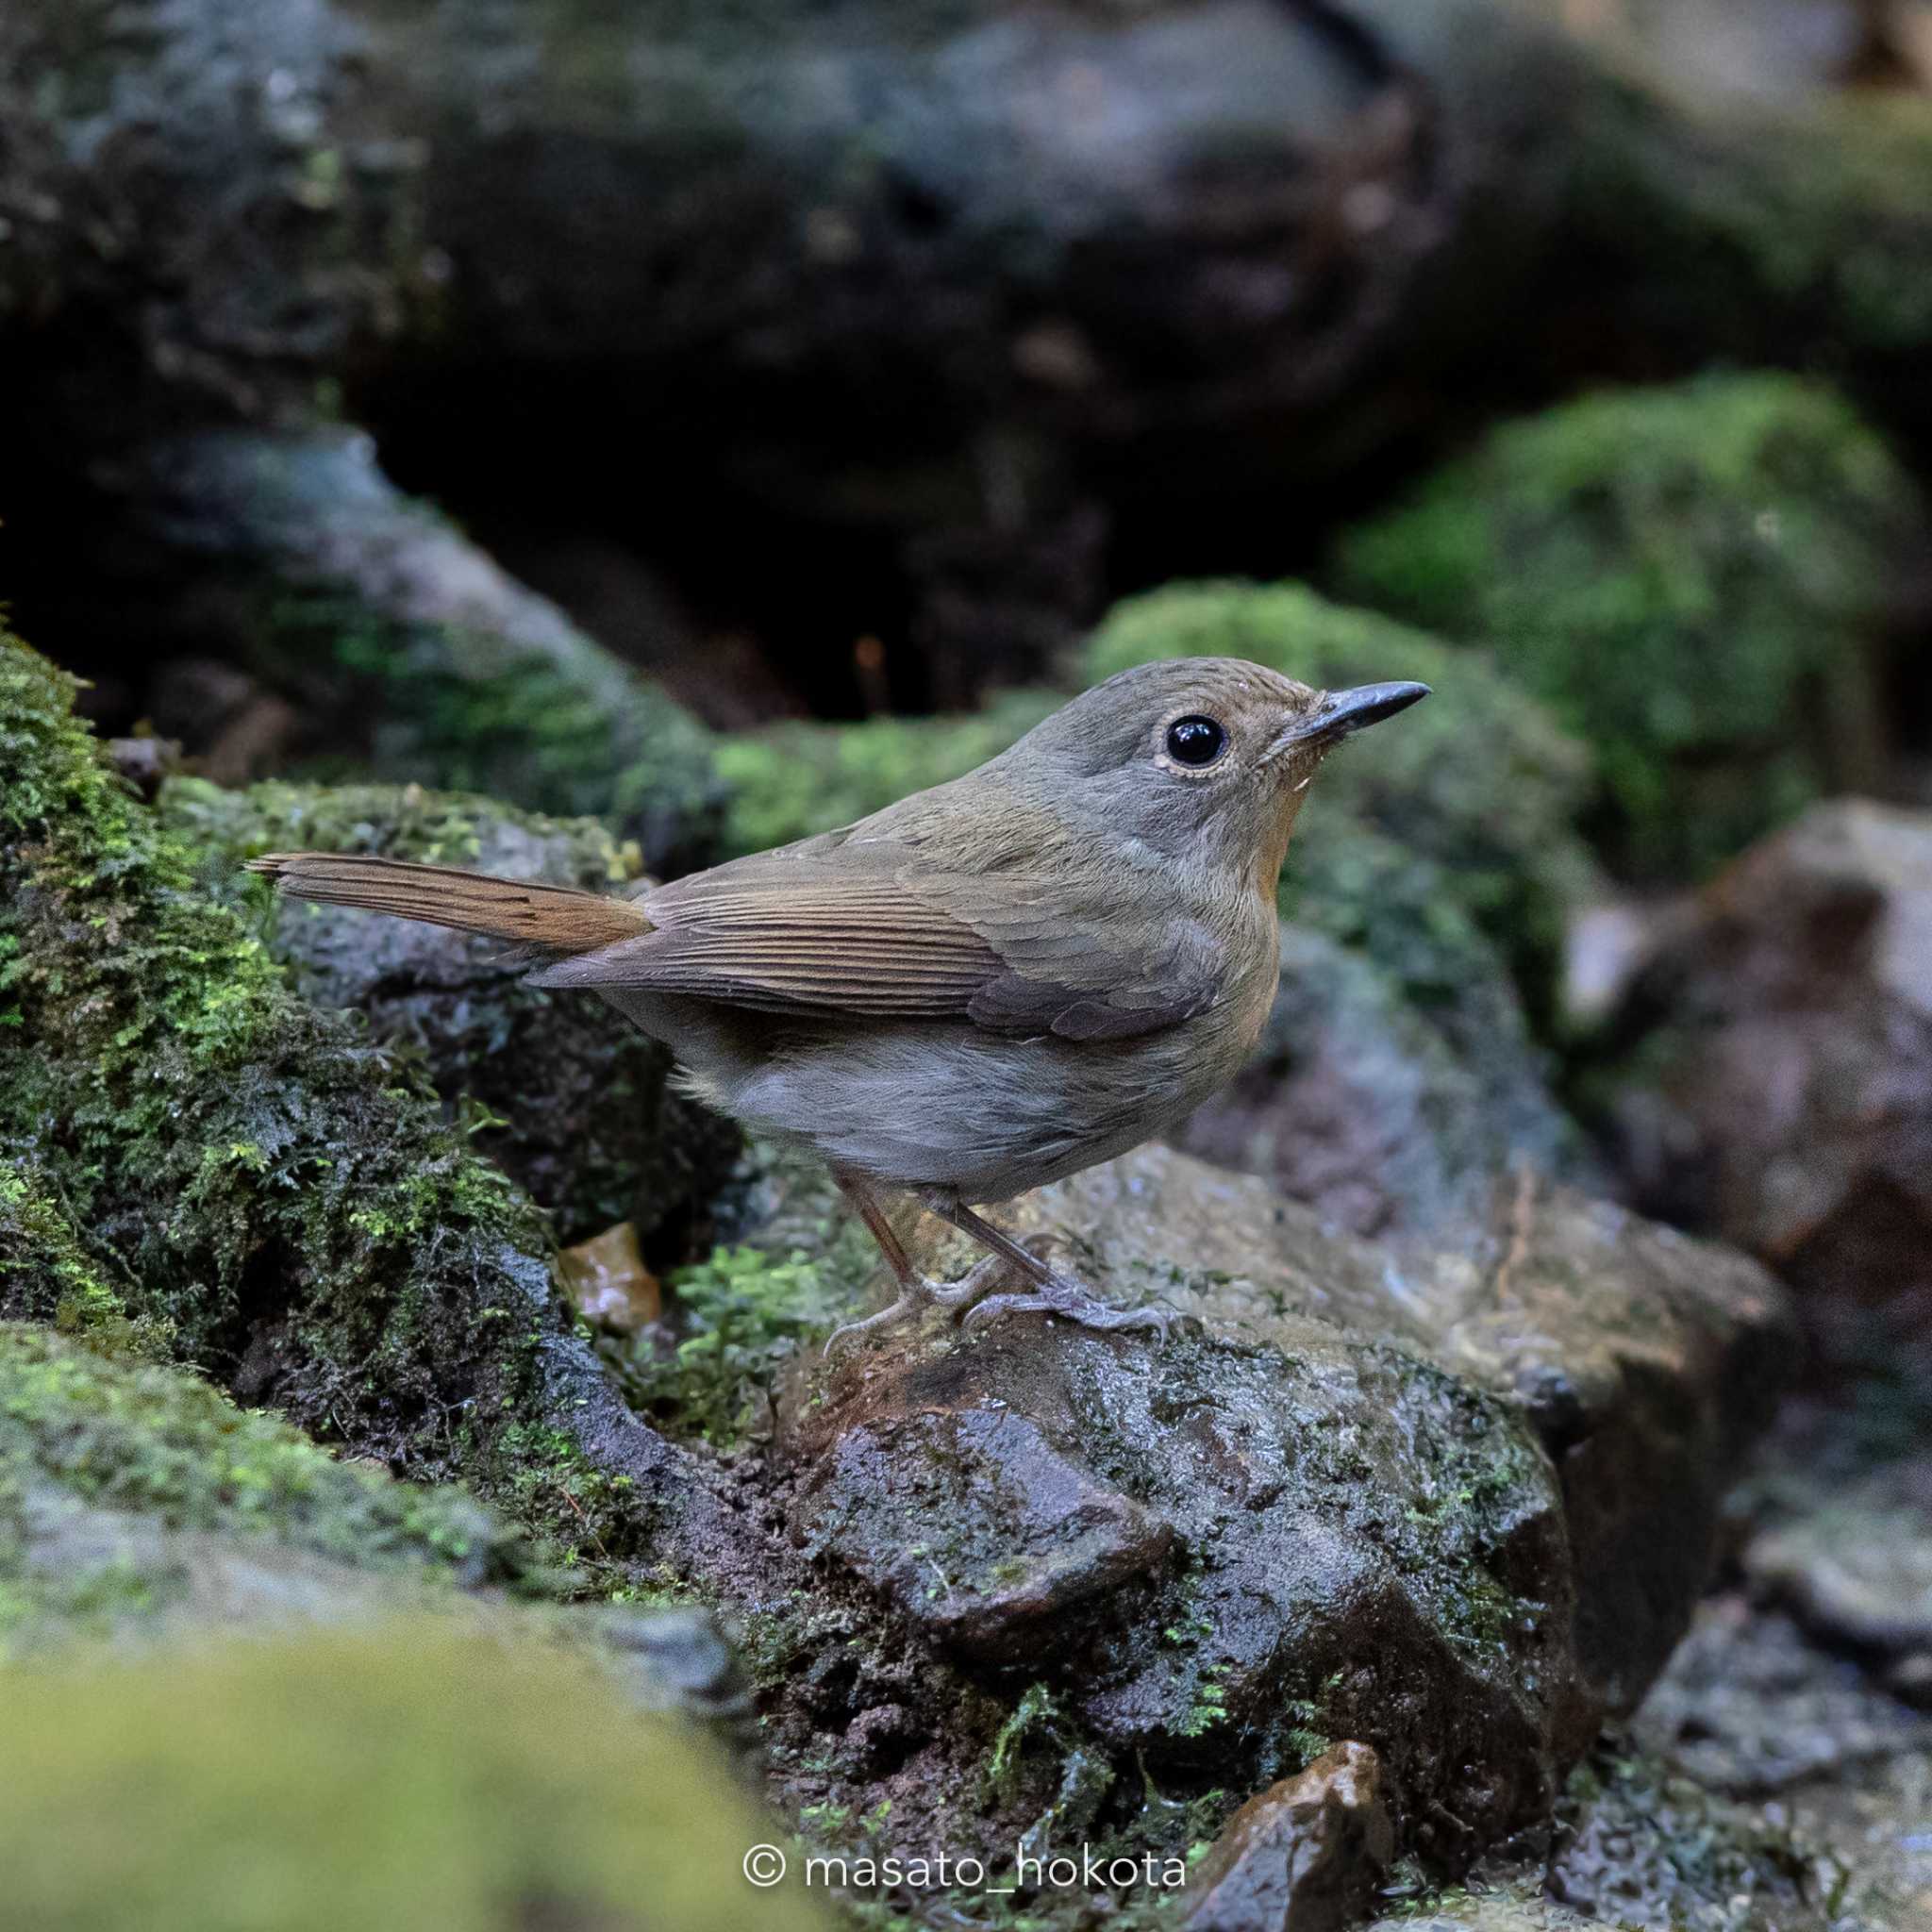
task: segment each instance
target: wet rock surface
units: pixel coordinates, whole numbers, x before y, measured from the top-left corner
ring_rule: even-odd
[[[1932,816],[1848,799],[1818,807],[1788,830],[1762,842],[1708,888],[1696,913],[1637,980],[1621,1024],[1622,1072],[1610,1082],[1623,1161],[1641,1204],[1684,1224],[1705,1227],[1769,1260],[1797,1291],[1800,1307],[1826,1362],[1926,1383],[1932,1373]]]
[[[1294,1776],[1273,1785],[1241,1807],[1190,1880],[1195,1897],[1184,1921],[1189,1932],[1334,1932],[1356,1920],[1393,1854],[1393,1832],[1382,1796],[1380,1761],[1368,1746],[1343,1741]]]
[[[1527,1179],[1507,1191],[1486,1241],[1440,1252],[1375,1248],[1331,1230],[1263,1184],[1150,1148],[1027,1198],[1014,1211],[1022,1230],[1054,1240],[1058,1259],[1120,1300],[1156,1295],[1201,1324],[1158,1347],[1018,1316],[966,1339],[940,1322],[898,1344],[849,1353],[799,1387],[780,1417],[778,1453],[795,1474],[788,1518],[796,1543],[941,1652],[974,1667],[1052,1659],[1070,1713],[1110,1751],[1173,1768],[1238,1761],[1249,1786],[1295,1770],[1339,1736],[1365,1740],[1382,1757],[1406,1843],[1451,1863],[1546,1813],[1557,1779],[1607,1707],[1633,1703],[1682,1629],[1707,1565],[1717,1496],[1754,1420],[1753,1383],[1784,1319],[1778,1294],[1753,1266]],[[1657,1551],[1619,1590],[1635,1550]]]

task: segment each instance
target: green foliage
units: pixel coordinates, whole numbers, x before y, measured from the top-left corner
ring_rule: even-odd
[[[1478,640],[1596,749],[1611,810],[1599,829],[1622,866],[1644,874],[1695,874],[1790,816],[1829,785],[1860,775],[1874,732],[1872,643],[1889,572],[1922,527],[1912,487],[1881,442],[1834,392],[1790,376],[1707,376],[1672,388],[1596,395],[1504,427],[1425,483],[1407,504],[1349,534],[1339,548],[1339,580],[1351,594],[1446,633]]]
[[[675,1273],[670,1280],[686,1334],[667,1355],[642,1338],[622,1358],[629,1398],[675,1437],[699,1438],[723,1450],[739,1445],[755,1424],[777,1372],[808,1342],[823,1336],[841,1312],[841,1302],[819,1265],[798,1252],[782,1260],[751,1247],[719,1248],[705,1261]]]

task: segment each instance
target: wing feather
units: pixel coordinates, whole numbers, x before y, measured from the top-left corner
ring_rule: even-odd
[[[1221,949],[1202,926],[1174,909],[1131,924],[1141,942],[1123,946],[1119,881],[1083,897],[1065,881],[922,872],[889,852],[875,852],[861,869],[849,850],[817,864],[794,851],[760,856],[664,887],[641,902],[654,930],[558,963],[533,976],[545,986],[633,988],[691,996],[774,1013],[949,1021],[1009,1034],[1057,1033],[1073,1040],[1103,1040],[1158,1031],[1211,1005],[1220,984]]]

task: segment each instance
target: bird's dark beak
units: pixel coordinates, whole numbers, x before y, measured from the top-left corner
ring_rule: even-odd
[[[1432,693],[1429,686],[1416,682],[1386,682],[1324,693],[1313,709],[1284,730],[1272,748],[1275,752],[1314,743],[1331,743],[1355,731],[1397,713]]]

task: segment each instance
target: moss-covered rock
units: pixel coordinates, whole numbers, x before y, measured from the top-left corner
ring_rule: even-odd
[[[1623,867],[1642,875],[1699,873],[1826,789],[1871,778],[1875,733],[1874,647],[1890,583],[1924,525],[1911,482],[1849,405],[1826,389],[1787,375],[1707,376],[1677,387],[1599,394],[1506,426],[1424,484],[1409,503],[1348,533],[1337,552],[1337,579],[1350,595],[1450,635],[1479,641],[1597,749],[1609,808],[1598,829]]]
[[[525,963],[497,941],[254,892],[245,913],[309,1004],[360,1013],[377,1042],[413,1054],[475,1149],[488,1155],[555,1216],[559,1238],[571,1242],[628,1220],[662,1259],[681,1260],[684,1233],[736,1158],[738,1131],[671,1087],[669,1053],[596,999],[546,993],[524,983]],[[614,892],[639,875],[639,855],[595,821],[543,818],[481,798],[379,786],[320,787],[274,782],[233,792],[192,777],[165,784],[157,804],[162,820],[204,858],[211,890],[240,892],[242,862],[271,849],[375,853]]]
[[[674,1719],[628,1712],[595,1671],[546,1648],[404,1620],[367,1633],[320,1635],[115,1667],[7,1674],[8,1746],[34,1775],[8,1779],[0,1797],[0,1851],[12,1920],[44,1932],[411,1932],[433,1924],[475,1932],[642,1932],[645,1927],[791,1932],[830,1923],[796,1874],[771,1890],[747,1885],[741,1868],[750,1846],[788,1841],[781,1826],[740,1791],[709,1742]]]
[[[1374,1245],[1350,1239],[1268,1187],[1151,1147],[1026,1196],[1010,1210],[1022,1232],[1117,1301],[1158,1299],[1204,1324],[1156,1346],[1011,1316],[960,1341],[939,1320],[793,1379],[779,1402],[777,1449],[791,1471],[790,1525],[828,1591],[860,1592],[839,1648],[794,1639],[773,1735],[803,1759],[812,1736],[876,1705],[959,1701],[959,1716],[891,1790],[960,1833],[1045,1804],[1082,1750],[1120,1775],[1100,1822],[1172,1848],[1175,1825],[1137,1809],[1136,1757],[1158,1785],[1196,1798],[1253,1789],[1346,1738],[1372,1743],[1391,1770],[1407,1845],[1445,1865],[1551,1802],[1553,1770],[1583,1746],[1604,1708],[1633,1704],[1684,1626],[1704,1578],[1727,1474],[1764,1409],[1786,1329],[1776,1290],[1743,1257],[1698,1247],[1524,1175],[1493,1191],[1482,1224],[1444,1241]],[[986,1715],[952,1687],[1003,1670],[1006,1722],[1024,1711],[1024,1680],[1049,1684],[1058,1750],[1011,1780],[1025,1795],[962,1816],[957,1751]],[[970,1260],[961,1241],[905,1216],[898,1224],[924,1265],[947,1275]],[[853,1803],[851,1756],[816,1758],[821,1802]],[[877,1630],[908,1631],[923,1666],[908,1690],[903,1640],[873,1653]]]
[[[706,1492],[673,1449],[624,1410],[552,1291],[550,1235],[539,1209],[445,1124],[434,1092],[341,1017],[320,1014],[291,993],[259,937],[197,886],[192,852],[114,776],[71,708],[73,682],[16,640],[0,636],[0,1018],[25,1047],[0,1058],[0,1137],[54,1186],[89,1257],[112,1274],[130,1314],[171,1324],[178,1349],[251,1400],[269,1397],[317,1434],[421,1474],[463,1473],[541,1523],[580,1522],[606,1555],[635,1549],[641,1533],[706,1512]]]
[[[0,1167],[0,1318],[26,1318],[126,1346],[136,1353],[164,1352],[174,1331],[165,1322],[151,1316],[132,1321],[110,1263],[88,1255],[60,1206],[46,1174],[31,1161],[17,1158]]]
[[[508,1580],[527,1574],[527,1560],[509,1535],[467,1494],[398,1482],[370,1465],[340,1461],[281,1421],[242,1411],[222,1392],[189,1372],[114,1357],[35,1324],[0,1322],[0,1656],[76,1636],[204,1626],[214,1620],[284,1621],[373,1607],[387,1583],[426,1593],[438,1586]]]

